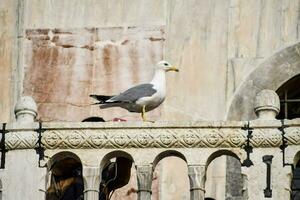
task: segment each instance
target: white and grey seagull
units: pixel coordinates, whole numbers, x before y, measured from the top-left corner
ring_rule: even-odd
[[[160,105],[164,100],[166,96],[166,82],[165,73],[169,71],[174,71],[178,72],[179,70],[166,61],[161,61],[156,64],[154,76],[150,83],[140,84],[131,88],[130,88],[123,92],[118,95],[111,96],[103,95],[97,95],[93,94],[89,96],[99,101],[94,104],[100,104],[100,108],[103,109],[113,107],[120,107],[125,109],[131,112],[141,113],[141,118],[142,116],[143,121],[147,121],[145,115],[145,113],[154,109]]]

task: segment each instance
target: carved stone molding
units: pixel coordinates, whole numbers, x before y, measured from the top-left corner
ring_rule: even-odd
[[[290,127],[285,129],[286,135],[287,141],[288,139],[288,144],[295,145],[300,145],[300,128],[298,127]]]
[[[50,149],[61,148],[199,148],[208,147],[212,148],[219,147],[239,147],[243,145],[245,141],[245,136],[241,130],[203,129],[130,129],[108,130],[110,129],[102,130],[91,130],[87,129],[77,130],[60,130],[46,131],[43,136],[42,141],[46,148]]]
[[[158,128],[144,127],[139,128],[135,127],[131,128],[107,128],[90,128],[85,127],[73,129],[72,128],[64,129],[66,128],[46,130],[42,135],[42,144],[47,149],[92,149],[115,148],[183,148],[241,148],[245,143],[247,132],[235,127],[210,127],[212,128],[193,127],[189,128],[185,127],[162,127]],[[7,133],[5,139],[7,149],[31,149],[37,146],[38,134],[31,130],[25,131],[16,131]],[[276,128],[254,128],[251,144],[254,147],[279,147],[281,144],[281,132]],[[287,138],[290,145],[300,145],[300,127],[290,127],[285,129]]]
[[[12,150],[13,149],[32,149],[36,147],[37,145],[38,137],[36,132],[28,131],[23,131],[21,132],[10,132],[6,134],[5,141],[6,149]]]

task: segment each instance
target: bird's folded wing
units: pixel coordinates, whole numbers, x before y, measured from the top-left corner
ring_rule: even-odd
[[[152,84],[141,84],[127,90],[124,92],[111,98],[112,99],[107,100],[107,102],[123,102],[134,103],[139,99],[143,97],[146,97],[151,96],[157,92],[158,91],[153,88],[154,85]]]

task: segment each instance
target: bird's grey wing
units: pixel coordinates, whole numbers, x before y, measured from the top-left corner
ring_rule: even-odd
[[[143,97],[146,97],[151,96],[155,93],[158,92],[152,87],[155,85],[151,84],[141,84],[127,90],[120,94],[115,96],[108,100],[108,102],[123,102],[134,103],[139,99]]]

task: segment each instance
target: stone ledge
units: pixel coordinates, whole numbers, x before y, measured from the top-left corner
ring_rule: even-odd
[[[241,148],[245,144],[247,131],[241,129],[248,122],[237,122],[228,121],[224,122],[182,122],[178,123],[174,122],[142,123],[113,122],[107,123],[43,123],[42,145],[47,149],[95,149],[110,148],[114,149],[123,148]],[[37,147],[38,133],[34,131],[38,128],[38,123],[34,123],[23,125],[14,123],[6,125],[9,132],[6,135],[6,148],[10,150],[17,149],[31,149]],[[274,147],[279,147],[282,142],[281,133],[278,129],[281,125],[280,121],[276,120],[264,121],[250,121],[250,127],[254,128],[251,143],[252,146],[257,148]],[[286,136],[290,145],[300,145],[300,119],[288,120],[284,123],[291,127],[286,128]]]
[[[230,128],[241,128],[248,124],[248,121],[191,121],[182,122],[172,121],[166,122],[154,122],[156,123],[148,122],[43,122],[42,125],[44,129],[50,130],[60,129],[58,130],[67,129],[120,129],[143,128],[151,128],[155,129],[160,128],[164,129],[169,128],[173,129],[176,128]],[[281,126],[281,122],[278,120],[254,120],[249,122],[250,128],[277,128]],[[22,124],[16,122],[12,123],[8,123],[6,126],[8,131],[34,130],[39,128],[39,124],[36,122],[32,123]],[[300,126],[300,119],[293,120],[284,120],[284,123],[289,126]]]

